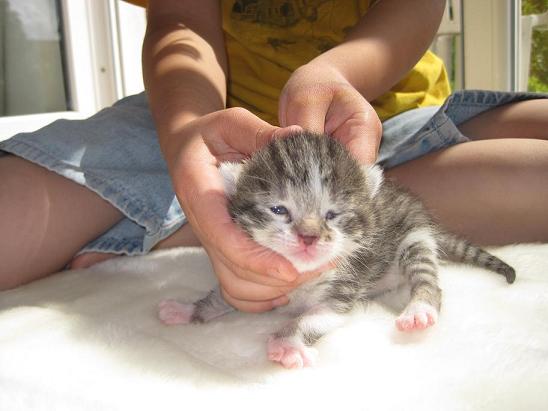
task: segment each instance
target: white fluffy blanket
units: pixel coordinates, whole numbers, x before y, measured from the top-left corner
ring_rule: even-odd
[[[318,345],[320,356],[316,367],[300,370],[288,370],[267,362],[265,344],[268,333],[279,327],[284,318],[275,312],[260,314],[233,313],[209,324],[168,327],[156,320],[156,304],[164,298],[175,297],[189,301],[202,296],[215,282],[206,256],[201,249],[181,249],[154,253],[150,256],[112,260],[86,270],[65,272],[16,290],[0,293],[0,409],[8,411],[41,409],[48,410],[231,409],[244,410],[316,409],[381,410],[548,410],[548,245],[518,245],[492,250],[517,269],[517,281],[510,286],[498,275],[479,269],[455,265],[444,267],[440,275],[444,301],[439,323],[430,330],[406,334],[396,331],[394,324],[395,312],[379,302],[354,311],[347,325],[322,339]]]

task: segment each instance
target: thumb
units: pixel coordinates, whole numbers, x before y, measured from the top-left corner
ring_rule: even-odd
[[[208,137],[204,139],[214,155],[228,152],[227,148],[234,152],[245,155],[250,155],[259,149],[273,139],[278,128],[261,119],[246,109],[239,107],[235,107],[215,112],[203,117],[204,126],[201,132]]]

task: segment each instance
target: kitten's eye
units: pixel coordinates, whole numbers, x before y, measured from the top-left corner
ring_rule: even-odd
[[[338,214],[331,210],[330,210],[326,213],[325,218],[327,220],[331,220],[335,218]]]
[[[288,215],[289,213],[289,212],[286,207],[282,206],[274,206],[269,209],[275,214],[280,215]]]

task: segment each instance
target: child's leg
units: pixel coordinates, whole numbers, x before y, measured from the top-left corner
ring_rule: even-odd
[[[15,156],[0,157],[0,227],[2,227],[0,239],[1,260],[0,267],[0,289],[11,288],[60,270],[69,262],[73,255],[87,243],[101,234],[122,218],[122,214],[115,208],[93,192],[82,186],[32,163]]]
[[[159,242],[153,247],[153,250],[167,249],[177,247],[200,247],[201,243],[194,233],[190,224],[185,224],[170,236]],[[108,253],[90,252],[88,253],[80,254],[71,260],[70,265],[70,269],[77,269],[86,268],[103,261],[119,256],[118,254]]]
[[[482,113],[459,126],[463,134],[476,141],[457,145],[445,150],[430,154],[388,170],[388,174],[420,196],[446,227],[480,244],[504,244],[520,242],[548,241],[548,219],[545,214],[548,206],[548,99],[539,99],[508,104]],[[157,247],[166,248],[182,245],[199,245],[188,223]]]
[[[506,138],[523,138],[548,140],[548,99],[539,99],[535,100],[530,100],[504,105],[485,112],[472,118],[458,127],[463,134],[473,140],[495,139]]]
[[[0,143],[0,225],[3,235],[0,241],[0,288],[11,286],[58,271],[64,267],[82,250],[97,250],[102,252],[135,255],[147,252],[160,239],[184,221],[184,215],[174,200],[174,194],[165,162],[162,156],[145,92],[127,97],[83,120],[57,120],[34,132],[18,134]],[[4,153],[12,153],[13,157],[5,157]],[[173,238],[182,239],[178,234]]]
[[[480,114],[459,126],[463,134],[475,140],[492,140],[461,144],[442,151],[430,154],[388,170],[388,174],[420,196],[445,226],[473,241],[483,244],[502,244],[515,242],[548,241],[548,223],[542,213],[548,206],[548,186],[545,182],[548,176],[548,142],[536,140],[494,140],[509,138],[531,138],[548,140],[548,100],[530,100],[505,105]],[[189,224],[185,224],[180,230],[156,245],[155,249],[200,245]],[[116,254],[88,253],[76,257],[71,264],[72,268],[85,268],[105,259],[115,257]]]
[[[504,244],[518,242],[548,241],[548,220],[545,213],[548,208],[548,100],[533,100],[525,102],[509,104],[486,112],[473,118],[459,127],[464,134],[476,140],[430,154],[388,170],[387,174],[420,196],[435,216],[449,229],[481,244]],[[525,138],[531,135],[535,139]]]

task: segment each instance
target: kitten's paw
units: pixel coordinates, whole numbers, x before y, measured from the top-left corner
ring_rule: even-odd
[[[405,309],[396,320],[396,326],[401,331],[411,331],[419,329],[424,329],[435,324],[438,316],[437,310],[429,304],[425,303],[417,302],[409,305]]]
[[[279,363],[286,368],[291,369],[300,368],[313,365],[315,363],[317,356],[317,350],[313,348],[307,347],[303,344],[296,344],[287,340],[273,337],[270,337],[268,341],[267,350],[269,360]]]
[[[164,324],[168,325],[187,324],[191,322],[192,317],[194,310],[194,304],[183,304],[179,303],[174,300],[164,300],[159,304],[158,309],[158,314],[159,318]]]

